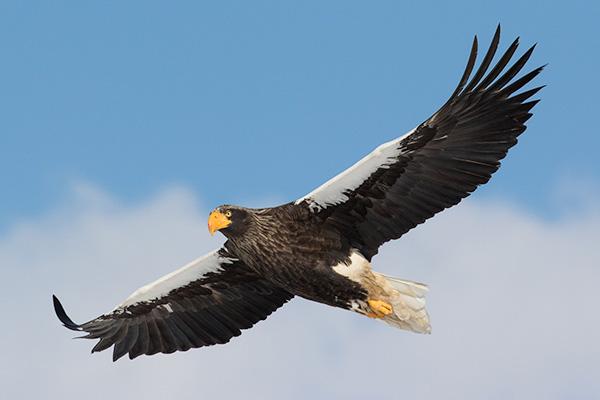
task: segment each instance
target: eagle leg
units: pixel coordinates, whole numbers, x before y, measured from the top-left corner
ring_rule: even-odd
[[[369,299],[367,302],[372,311],[372,312],[367,314],[368,317],[373,318],[383,318],[388,315],[392,313],[393,311],[392,305],[384,301],[378,300]]]

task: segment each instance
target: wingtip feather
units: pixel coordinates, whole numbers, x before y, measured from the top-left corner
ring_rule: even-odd
[[[53,301],[54,309],[57,316],[64,326],[69,329],[76,331],[81,331],[80,325],[73,322],[69,316],[65,312],[64,308],[58,298],[54,294],[52,295]]]

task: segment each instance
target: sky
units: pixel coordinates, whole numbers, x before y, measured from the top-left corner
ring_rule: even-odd
[[[600,29],[596,21],[600,6],[594,2],[481,2],[459,0],[445,4],[426,2],[292,1],[156,2],[0,2],[0,186],[0,267],[7,277],[0,282],[5,304],[5,325],[0,337],[7,345],[0,363],[0,381],[12,398],[99,398],[142,394],[147,398],[212,396],[222,398],[401,398],[597,398],[600,393],[598,291],[600,280],[600,163],[597,150],[600,140],[594,117],[599,109]],[[56,292],[75,321],[85,321],[110,309],[136,288],[220,245],[223,238],[207,236],[207,212],[220,203],[269,206],[299,198],[385,141],[401,135],[431,115],[449,96],[463,71],[474,34],[484,49],[499,22],[502,26],[502,47],[520,35],[523,50],[538,42],[530,67],[549,63],[536,83],[546,84],[527,130],[491,182],[465,201],[384,248],[374,261],[377,270],[430,284],[429,308],[433,324],[432,336],[411,335],[340,310],[296,300],[226,346],[111,363],[109,354],[89,355],[90,342],[73,341],[52,314],[50,295]]]

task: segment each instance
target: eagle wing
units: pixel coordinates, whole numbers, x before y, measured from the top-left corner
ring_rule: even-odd
[[[475,36],[466,68],[457,87],[446,103],[428,119],[405,135],[382,145],[357,163],[294,203],[307,206],[327,223],[336,227],[369,259],[378,252],[378,247],[387,241],[398,238],[411,229],[439,212],[456,204],[490,179],[509,149],[517,143],[517,138],[526,128],[525,123],[531,116],[530,110],[539,100],[528,100],[544,86],[514,94],[542,71],[542,66],[514,80],[529,59],[535,47],[530,47],[511,67],[507,67],[519,44],[518,37],[508,48],[493,67],[489,69],[500,39],[500,26],[498,26],[490,46],[474,76],[469,80],[477,55],[477,37]]]
[[[232,337],[240,335],[240,330],[249,328],[259,321],[264,319],[294,296],[290,293],[268,282],[250,270],[244,263],[232,256],[224,248],[213,252],[139,289],[110,312],[80,325],[73,322],[67,315],[58,299],[53,295],[55,311],[64,326],[72,330],[87,332],[83,338],[100,339],[91,352],[103,351],[114,344],[113,362],[128,353],[130,359],[146,354],[168,353],[217,344],[227,343]]]

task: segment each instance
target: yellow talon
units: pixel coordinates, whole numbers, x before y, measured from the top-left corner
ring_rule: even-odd
[[[390,304],[380,300],[367,300],[368,304],[373,312],[367,314],[368,317],[373,318],[383,318],[388,315],[392,313],[393,309]]]

